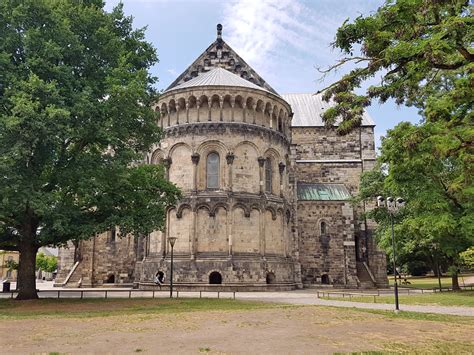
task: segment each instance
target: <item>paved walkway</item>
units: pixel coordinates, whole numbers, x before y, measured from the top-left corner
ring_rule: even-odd
[[[282,292],[235,292],[236,299],[245,300],[253,300],[279,303],[303,305],[317,305],[350,308],[355,308],[391,311],[395,309],[393,304],[355,302],[323,299],[317,297],[317,290],[313,289],[306,289]],[[72,289],[54,288],[51,282],[37,282],[37,288],[42,291],[41,297],[53,298],[57,296],[58,291],[67,290],[61,294],[61,298],[77,298],[81,297],[81,291],[84,291],[84,298],[101,298],[105,296],[105,291],[113,291],[108,294],[108,297],[115,297],[126,298],[131,297],[135,298],[142,297],[146,298],[151,297],[162,298],[169,297],[169,290],[158,291],[154,294],[150,291],[133,290],[131,296],[129,293],[130,288],[94,288],[90,289],[82,288]],[[469,316],[474,317],[474,307],[418,305],[410,305],[400,304],[400,310],[405,311],[463,316]],[[201,297],[199,292],[179,292],[179,298]],[[217,292],[203,292],[201,296],[209,298],[218,298]],[[220,298],[233,298],[233,292],[220,292]],[[0,298],[5,298],[9,296],[0,294]],[[383,293],[392,292],[388,290],[384,290]]]
[[[355,308],[381,310],[394,310],[394,304],[372,303],[352,302],[348,301],[328,300],[317,298],[315,290],[300,290],[302,291],[280,292],[240,292],[236,294],[236,299],[247,300],[257,300],[271,302],[306,305],[314,305],[331,306],[349,308]],[[400,310],[423,313],[430,313],[474,317],[474,307],[442,306],[418,305],[408,305],[400,304]]]

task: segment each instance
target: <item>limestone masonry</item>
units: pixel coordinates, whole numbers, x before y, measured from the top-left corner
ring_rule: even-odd
[[[370,287],[387,285],[385,255],[377,249],[372,237],[373,224],[361,217],[366,206],[353,206],[349,200],[359,190],[359,179],[362,172],[372,168],[375,160],[374,139],[374,123],[368,115],[364,116],[361,127],[348,135],[340,136],[332,129],[325,128],[320,115],[330,105],[314,94],[278,94],[221,38],[222,26],[218,25],[217,39],[174,81],[160,97],[154,108],[161,115],[157,123],[164,131],[164,137],[144,159],[145,164],[164,164],[169,179],[183,191],[183,199],[167,213],[166,228],[146,236],[128,236],[119,238],[115,229],[60,251],[60,271],[56,281],[57,285],[90,287],[108,284],[130,284],[143,289],[156,287],[153,281],[154,275],[161,270],[169,280],[170,254],[169,237],[178,237],[174,249],[174,282],[179,289],[263,290],[270,289],[291,289],[314,285],[332,285],[340,287]]]

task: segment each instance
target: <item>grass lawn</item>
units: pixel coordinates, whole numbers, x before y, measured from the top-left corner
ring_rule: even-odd
[[[238,301],[226,299],[142,299],[111,299],[44,299],[24,301],[20,301],[8,299],[0,300],[0,320],[5,319],[13,319],[55,317],[77,318],[100,317],[105,317],[118,315],[137,314],[181,313],[185,312],[219,310],[219,311],[246,310],[251,310],[264,308],[287,307],[293,307],[282,305],[251,301]]]
[[[429,293],[413,295],[399,295],[399,300],[401,304],[437,305],[444,306],[457,306],[474,307],[474,291],[457,291],[459,292],[445,291],[447,292],[433,293]],[[360,302],[373,303],[373,297],[367,296],[358,297],[354,296],[350,299],[346,297],[344,300],[347,301]],[[394,303],[394,295],[388,296],[380,296],[376,297],[376,303]],[[342,300],[341,297],[330,297],[330,299],[338,300]]]
[[[30,301],[0,300],[0,326],[9,330],[2,335],[2,353],[202,353],[353,353],[379,354],[386,353],[443,353],[452,354],[469,353],[473,348],[474,318],[407,312],[396,313],[383,311],[346,309],[332,307],[288,305],[248,301],[217,299],[42,299]]]
[[[402,287],[419,288],[430,289],[435,288],[439,288],[438,277],[411,277],[406,279],[411,283],[408,285],[401,284]],[[452,287],[452,281],[450,276],[442,276],[441,279],[441,286],[444,288],[448,288]],[[459,277],[459,285],[463,286],[463,279],[474,276],[473,274],[467,274]],[[389,281],[390,285],[393,285],[393,276],[389,276]],[[402,279],[403,282],[403,276]]]

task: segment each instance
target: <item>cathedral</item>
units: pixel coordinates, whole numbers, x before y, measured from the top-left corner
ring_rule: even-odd
[[[168,240],[176,238],[173,249],[174,261],[174,283],[179,290],[287,290],[305,287],[330,287],[367,288],[387,285],[385,254],[378,250],[372,237],[374,224],[362,216],[368,206],[352,204],[351,199],[358,191],[361,173],[373,167],[375,160],[374,121],[365,113],[361,127],[346,136],[339,136],[334,129],[324,127],[321,115],[330,105],[314,94],[279,94],[222,39],[222,26],[218,24],[216,40],[163,92],[154,108],[159,114],[158,124],[164,132],[163,139],[144,157],[143,164],[162,164],[166,170],[167,178],[181,189],[183,196],[177,205],[168,210],[165,228],[145,236],[119,236],[119,231],[113,230],[60,250],[60,267],[56,285],[68,287],[131,286],[142,289],[155,289],[154,276],[161,271],[169,280],[171,247]]]

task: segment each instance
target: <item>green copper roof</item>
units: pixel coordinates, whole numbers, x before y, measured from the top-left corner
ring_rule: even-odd
[[[312,183],[298,183],[297,188],[297,192],[298,200],[314,201],[337,200],[348,200],[352,197],[346,187],[342,184],[334,184]]]

